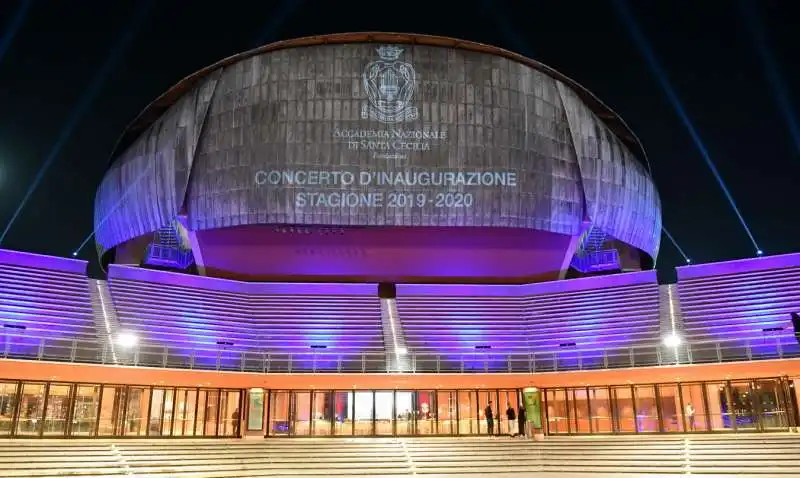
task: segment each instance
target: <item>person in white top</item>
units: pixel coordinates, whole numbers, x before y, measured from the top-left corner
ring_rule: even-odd
[[[688,422],[690,430],[693,431],[695,430],[695,409],[690,401],[686,406],[685,410],[686,412],[686,417],[688,418]]]

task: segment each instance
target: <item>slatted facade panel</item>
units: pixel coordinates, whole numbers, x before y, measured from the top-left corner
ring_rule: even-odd
[[[286,284],[246,283],[155,272],[115,266],[109,281],[111,292],[121,327],[138,335],[143,344],[163,346],[208,362],[218,356],[229,356],[247,353],[263,361],[267,355],[279,356],[285,366],[288,354],[321,355],[373,353],[383,355],[380,303],[374,286],[360,286],[350,287],[346,284],[333,284],[327,289],[317,284]],[[297,367],[303,367],[304,357],[295,357]]]
[[[469,354],[474,353],[487,354],[528,353],[528,338],[525,333],[526,322],[520,311],[520,299],[515,297],[427,296],[398,296],[397,309],[409,350],[417,354]]]
[[[195,156],[195,148],[204,124],[209,105],[214,94],[219,73],[211,75],[172,106],[115,160],[114,164],[106,173],[97,191],[94,210],[95,238],[101,252],[143,234],[152,233],[175,219],[182,204],[188,186],[189,176]]]
[[[552,352],[567,353],[577,351],[604,349],[620,349],[634,346],[653,345],[660,343],[659,297],[658,283],[649,283],[527,296],[523,299],[522,314],[525,318],[533,352]]]
[[[37,268],[28,266],[8,264],[0,264],[0,322],[2,326],[1,334],[34,339],[40,337],[90,340],[94,340],[96,336],[87,277],[82,273]]]
[[[383,339],[382,335],[380,301],[374,291],[372,295],[312,295],[304,294],[282,295],[260,294],[251,296],[248,301],[248,307],[258,319],[261,345],[265,350],[298,353],[308,353],[317,350],[321,352],[336,354],[343,354],[367,352],[383,353]]]
[[[232,348],[236,350],[258,349],[258,320],[249,308],[245,294],[194,288],[151,282],[120,279],[111,279],[109,284],[120,325],[124,329],[136,333],[143,342],[179,348],[215,350],[219,348]]]
[[[339,45],[332,44],[285,49],[247,58],[223,69],[199,142],[187,199],[189,229],[198,230],[253,224],[306,224],[396,226],[450,226],[527,228],[576,235],[585,216],[577,164],[555,80],[542,72],[499,56],[424,45],[393,45],[400,55],[389,63],[378,55],[379,44],[354,43]],[[296,171],[375,173],[419,171],[434,175],[457,171],[512,171],[518,179],[513,187],[425,186],[418,182],[381,187],[375,181],[361,182],[345,187],[340,184],[295,185],[263,183],[254,179],[267,171]],[[329,193],[345,191],[363,194],[395,192],[434,198],[438,192],[467,191],[475,201],[469,208],[444,206],[426,200],[411,207],[345,207],[297,206],[301,193]],[[400,65],[411,74],[409,105],[417,112],[414,119],[382,120],[368,115],[370,101],[383,101],[370,94],[368,65]],[[375,132],[394,135],[396,131],[442,131],[445,138],[427,141],[414,150],[375,151],[351,139],[360,137],[375,142]]]
[[[773,269],[757,270],[683,279],[679,280],[678,287],[687,338],[691,341],[748,340],[755,345],[761,342],[775,343],[775,339],[795,346],[790,312],[800,312],[800,266]]]
[[[191,76],[149,106],[128,132],[98,190],[95,207],[96,238],[101,252],[158,229],[185,212],[189,231],[200,231],[238,226],[288,224],[391,227],[396,226],[521,228],[577,236],[587,218],[602,231],[655,257],[660,244],[660,200],[649,173],[631,147],[638,151],[638,141],[618,117],[581,86],[545,65],[484,45],[446,38],[392,34],[381,41],[374,35],[351,34],[310,38],[273,45],[232,57]],[[490,182],[436,180],[454,175],[507,178]],[[331,207],[344,192],[370,201]],[[309,178],[353,178],[338,180],[301,180]]]
[[[586,205],[586,214],[594,226],[615,238],[645,251],[653,257],[657,257],[661,234],[661,209],[660,198],[647,170],[609,128],[580,98],[576,92],[559,82],[557,86],[563,105],[578,162]]]

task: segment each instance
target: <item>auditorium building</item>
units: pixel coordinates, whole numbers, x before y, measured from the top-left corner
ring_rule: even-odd
[[[661,243],[661,205],[643,146],[619,116],[580,84],[543,64],[499,48],[450,38],[392,33],[352,33],[283,41],[230,57],[185,78],[143,110],[122,134],[97,193],[94,212],[97,262],[0,249],[0,437],[177,437],[452,436],[489,434],[485,409],[492,408],[498,434],[515,431],[504,411],[524,407],[537,435],[632,434],[788,431],[800,426],[800,253],[678,267],[676,283],[660,283],[653,268]]]

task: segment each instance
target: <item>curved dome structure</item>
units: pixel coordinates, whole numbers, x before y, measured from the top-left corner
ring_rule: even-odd
[[[610,243],[618,253],[616,268],[657,256],[661,227],[660,202],[637,138],[614,112],[574,81],[540,63],[494,47],[448,38],[407,34],[365,33],[320,36],[276,43],[228,58],[188,77],[147,107],[122,135],[97,194],[95,209],[96,242],[105,262],[137,263],[167,242],[193,257],[201,274],[252,280],[325,280],[522,282],[562,278],[571,264]]]

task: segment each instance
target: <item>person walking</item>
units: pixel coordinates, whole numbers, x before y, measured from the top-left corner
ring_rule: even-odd
[[[516,414],[514,409],[509,402],[507,406],[506,414],[508,422],[508,432],[511,437],[516,436],[515,429]]]
[[[686,407],[686,416],[688,420],[689,427],[691,431],[695,431],[695,409],[692,404],[693,403],[689,402]]]
[[[485,418],[487,423],[488,435],[490,436],[494,435],[494,420],[492,406],[492,401],[489,401],[484,411]]]
[[[518,436],[523,437],[527,437],[526,428],[526,411],[524,405],[520,405],[518,411],[517,417],[518,421]]]

